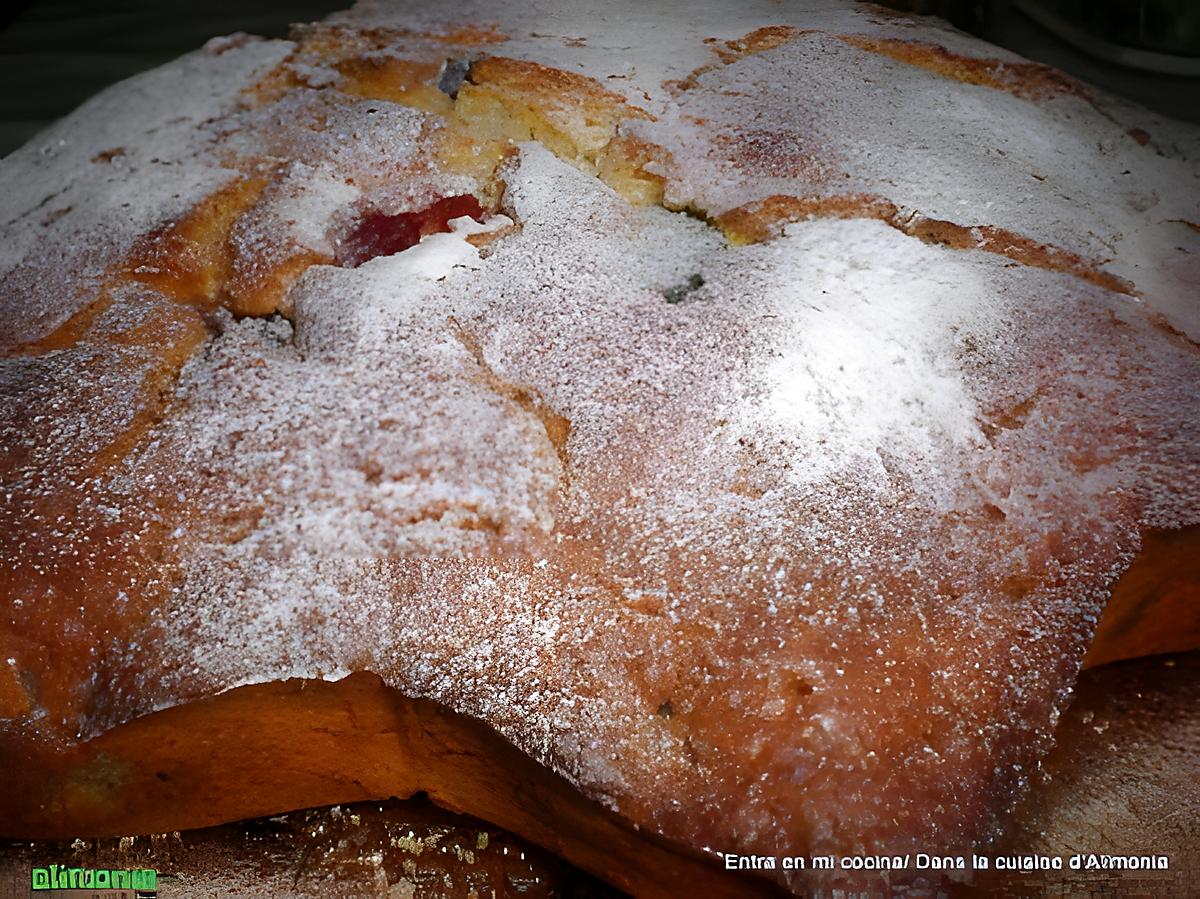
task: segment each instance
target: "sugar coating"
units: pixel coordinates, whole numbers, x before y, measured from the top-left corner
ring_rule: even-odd
[[[1188,268],[1167,269],[1142,300],[984,252],[929,246],[878,220],[803,220],[766,243],[735,247],[696,215],[631,205],[595,177],[526,142],[503,167],[502,213],[518,225],[479,254],[463,237],[471,224],[352,269],[313,263],[287,293],[287,317],[211,315],[212,334],[169,385],[167,405],[142,438],[98,470],[91,466],[142,412],[136,397],[153,375],[151,348],[97,343],[0,360],[0,433],[5,449],[3,645],[36,671],[39,646],[89,644],[106,648],[82,659],[67,713],[45,698],[3,727],[85,738],[142,714],[249,683],[373,670],[394,687],[476,717],[610,807],[691,846],[774,854],[969,849],[994,835],[1046,749],[1110,587],[1138,549],[1140,529],[1200,522],[1200,355],[1154,315],[1187,313]],[[521,15],[486,5],[463,16],[511,34],[502,52],[629,82],[656,117],[641,133],[671,150],[667,190],[713,214],[770,193],[859,189],[936,218],[1002,226],[1082,252],[1110,251],[1133,272],[1177,251],[1163,241],[1185,209],[1195,162],[1184,139],[1162,158],[1111,133],[1094,151],[1094,107],[1073,96],[1038,102],[955,82],[811,35],[698,75],[696,88],[677,95],[661,84],[713,61],[698,35],[732,39],[784,13],[761,16],[707,10],[666,35],[688,48],[667,54],[624,19],[571,10],[546,37],[524,37]],[[144,200],[137,226],[114,223],[108,252],[237,174],[283,172],[232,236],[247,279],[300,251],[327,256],[359,209],[401,212],[478,186],[436,165],[437,116],[391,103],[343,96],[311,72],[306,84],[258,107],[212,110],[176,208]],[[151,563],[104,575],[122,587],[114,607],[70,609],[60,583],[144,551]],[[126,284],[95,324],[101,334],[123,334],[170,299]],[[809,25],[834,32],[913,33],[834,3],[814,7]],[[37,333],[69,309],[44,293],[14,293],[13,335]],[[952,115],[894,116],[895,106],[931,91],[976,130],[955,135]],[[238,44],[219,59],[249,58],[239,84],[281,59],[276,44]],[[1151,205],[1114,190],[1109,152],[1156,198]],[[888,83],[886,100],[848,84],[847,66]],[[433,29],[450,14],[426,5],[403,21]],[[978,129],[993,128],[1012,152],[998,163]],[[982,45],[938,28],[937,40],[964,54]],[[29,149],[0,168],[15,183],[34,157]],[[366,5],[343,22],[400,21]],[[12,265],[50,272],[17,244]],[[128,191],[165,192],[140,169]],[[99,113],[84,110],[62,128],[75,135]],[[1015,192],[1035,162],[1047,179]],[[1090,165],[1054,159],[1068,145]]]
[[[1128,136],[1128,126],[1080,96],[1060,95],[1038,102],[986,86],[966,85],[845,43],[826,33],[811,33],[700,76],[696,87],[681,94],[676,105],[655,122],[629,122],[628,131],[671,148],[673,160],[660,168],[669,178],[668,200],[718,213],[775,194],[824,197],[850,194],[884,196],[908,215],[1002,228],[1093,260],[1120,260],[1111,269],[1144,287],[1145,301],[1194,336],[1200,335],[1200,317],[1191,288],[1200,274],[1193,261],[1196,232],[1185,224],[1200,215],[1200,176],[1193,158],[1166,157]],[[1187,266],[1190,284],[1164,285],[1154,273],[1165,265]],[[821,84],[821,90],[783,93],[776,85]],[[1136,239],[1139,230],[1160,227],[1159,240]]]
[[[496,24],[508,40],[491,51],[590,75],[655,118],[625,122],[622,130],[668,149],[670,161],[649,166],[668,178],[667,200],[715,214],[773,194],[805,197],[856,194],[883,195],[908,215],[1002,228],[1093,260],[1134,284],[1149,305],[1194,339],[1200,339],[1200,306],[1195,299],[1200,233],[1185,223],[1200,220],[1200,128],[1158,116],[1085,85],[1028,98],[986,86],[965,84],[844,42],[843,37],[909,42],[999,64],[1023,65],[1022,57],[957,31],[934,17],[895,17],[863,3],[811,2],[800,5],[711,3],[619,7],[583,3],[507,5],[483,0],[451,9],[436,3],[393,5],[366,0],[330,20],[364,28],[377,26],[444,31],[460,21]],[[795,37],[722,66],[713,49],[764,26],[791,27]],[[692,87],[681,91],[677,84],[699,72]]]
[[[9,346],[44,336],[91,299],[106,270],[126,252],[134,239],[164,221],[180,215],[237,175],[210,154],[209,142],[216,133],[214,122],[236,110],[240,94],[287,55],[292,45],[286,41],[254,40],[224,45],[218,43],[105,90],[4,159],[0,169],[0,195],[5,199],[0,233],[0,344]],[[54,283],[47,283],[48,270],[67,273]]]
[[[180,522],[187,576],[142,640],[134,689],[112,701],[95,728],[188,696],[286,676],[334,677],[366,667],[409,695],[428,696],[481,719],[615,808],[696,845],[869,847],[937,839],[965,846],[987,834],[1048,740],[1111,577],[1137,544],[1127,502],[1169,524],[1195,520],[1195,484],[1171,458],[1194,456],[1194,425],[1165,424],[1160,406],[1192,403],[1182,384],[1198,372],[1194,352],[1160,346],[1153,369],[1143,354],[1159,333],[1142,319],[1116,328],[1126,302],[1066,277],[920,244],[877,222],[808,222],[768,245],[731,248],[693,218],[637,208],[533,144],[507,176],[509,209],[524,226],[473,269],[452,269],[440,282],[405,274],[408,252],[352,270],[314,267],[294,290],[296,322],[234,322],[180,378],[175,412],[121,476],[182,497],[206,533]],[[497,391],[491,378],[518,385],[571,422],[565,468],[537,415]],[[662,293],[697,271],[705,280],[691,301],[670,305]],[[1030,393],[1039,398],[1022,426],[993,421]],[[734,794],[747,797],[726,815],[696,815]],[[725,710],[716,729],[701,716],[715,702]],[[1103,463],[1080,460],[1103,447]]]
[[[236,222],[230,239],[237,257],[235,281],[252,289],[263,276],[290,259],[303,256],[331,260],[336,254],[340,236],[366,208],[392,214],[423,208],[441,196],[470,193],[478,187],[472,179],[441,172],[431,157],[432,137],[442,125],[436,117],[395,103],[347,97],[343,94],[304,88],[288,92],[277,101],[233,116],[233,126],[219,144],[230,160],[244,171],[284,169],[269,184],[259,202]]]

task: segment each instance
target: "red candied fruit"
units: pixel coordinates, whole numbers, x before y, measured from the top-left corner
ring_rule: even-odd
[[[376,210],[369,210],[355,223],[341,241],[336,254],[337,264],[342,267],[355,268],[374,258],[398,253],[418,243],[422,237],[432,233],[449,231],[449,221],[465,215],[481,222],[485,212],[474,196],[461,195],[441,198],[426,208],[412,212],[389,214]]]

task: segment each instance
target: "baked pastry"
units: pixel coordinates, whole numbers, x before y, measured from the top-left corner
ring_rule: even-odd
[[[379,894],[450,899],[513,894],[544,899],[569,895],[605,899],[620,896],[533,846],[484,822],[446,813],[419,799],[326,807],[180,833],[0,846],[0,883],[25,886],[30,868],[52,858],[65,867],[155,868],[161,894],[176,899],[278,895],[318,898]],[[1007,824],[1010,840],[991,849],[993,857],[1028,858],[1032,852],[1068,859],[1085,846],[1123,857],[1171,859],[1169,869],[1080,868],[1076,871],[987,870],[975,873],[973,888],[991,895],[1062,893],[1064,887],[1117,894],[1193,893],[1200,880],[1200,856],[1194,850],[1200,813],[1200,762],[1197,736],[1200,653],[1133,660],[1085,671],[1055,732],[1055,747],[1042,764],[1032,791]],[[876,883],[859,884],[887,896],[936,886],[954,896],[971,893],[936,870],[876,871]],[[830,882],[813,887],[847,888],[847,871],[816,872]]]
[[[1141,565],[1169,572],[1200,526],[1200,318],[1196,306],[1200,131],[1128,106],[947,28],[860,5],[691,11],[686,21],[642,6],[546,13],[494,4],[363,4],[281,42],[234,36],[105,92],[0,164],[4,230],[0,281],[3,399],[0,751],[22,777],[3,800],[3,832],[28,838],[172,830],[314,805],[426,792],[437,802],[502,824],[639,894],[667,894],[700,865],[715,894],[753,889],[756,880],[705,867],[697,852],[786,855],[968,851],[994,837],[1044,754],[1110,594],[1145,542],[1172,548]],[[1103,632],[1102,659],[1196,646],[1195,581],[1115,587],[1123,617]],[[803,872],[761,872],[799,890]]]

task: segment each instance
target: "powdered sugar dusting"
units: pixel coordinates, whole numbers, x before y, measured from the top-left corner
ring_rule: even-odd
[[[965,225],[989,224],[1102,262],[1121,257],[1117,271],[1129,271],[1152,292],[1147,301],[1167,312],[1179,288],[1160,298],[1146,251],[1166,254],[1166,240],[1156,249],[1123,237],[1164,219],[1194,219],[1200,210],[1200,175],[1193,160],[1164,158],[1127,136],[1125,127],[1081,98],[1067,95],[1036,103],[989,87],[960,84],[915,66],[898,66],[888,57],[853,47],[825,33],[811,33],[707,73],[658,121],[629,123],[630,132],[671,148],[675,160],[661,169],[669,177],[668,200],[693,204],[714,214],[775,194],[805,197],[857,194],[883,196],[902,209]],[[776,85],[823,84],[820,92],[780,92]],[[1191,310],[1178,316],[1179,327],[1196,328],[1194,303]]]
[[[453,21],[496,22],[507,39],[501,52],[589,75],[654,116],[625,122],[622,131],[667,149],[667,160],[647,167],[667,177],[667,202],[701,209],[711,216],[771,195],[818,197],[858,194],[882,196],[907,213],[969,226],[988,225],[1064,250],[1132,282],[1146,303],[1194,339],[1200,338],[1200,308],[1193,298],[1197,258],[1183,222],[1200,220],[1200,129],[1151,114],[1131,104],[1058,77],[1063,89],[1025,93],[966,83],[868,49],[874,39],[920,50],[985,62],[1019,85],[1026,60],[957,31],[931,17],[882,17],[868,5],[833,2],[739,4],[735,11],[720,3],[688,4],[685,12],[666,4],[616,12],[611,4],[523,5],[520,10],[485,0],[451,11],[437,4],[406,4],[402,14],[385,4],[364,2],[334,20],[360,26],[445,28]],[[720,58],[715,52],[763,25],[791,31],[792,37],[766,49]],[[795,90],[810,83],[823,85],[820,91]],[[570,39],[573,29],[587,36],[582,42]]]
[[[0,164],[0,196],[4,196],[3,224],[0,228],[0,342],[9,345],[41,337],[91,300],[101,278],[140,234],[186,211],[237,175],[212,157],[209,143],[216,133],[214,122],[236,110],[239,94],[281,60],[292,46],[286,41],[255,41],[220,52],[200,51],[110,88],[9,156]],[[59,278],[50,272],[69,272],[71,277]]]
[[[772,271],[772,289],[780,316],[768,326],[777,334],[760,372],[767,390],[760,401],[737,408],[743,427],[754,433],[770,422],[793,446],[798,461],[791,474],[806,480],[843,473],[851,460],[883,474],[881,451],[901,460],[926,459],[941,447],[970,448],[982,445],[978,408],[962,383],[962,373],[954,358],[954,329],[987,320],[986,293],[977,270],[934,251],[914,250],[910,241],[895,240],[883,223],[833,222],[819,229],[791,226],[792,233],[761,254]]]
[[[127,463],[132,485],[182,459],[185,475],[160,486],[194,510],[178,539],[188,574],[148,637],[137,688],[110,706],[104,724],[168,700],[261,680],[372,669],[408,695],[428,696],[480,718],[608,804],[683,840],[775,849],[944,838],[968,844],[993,828],[1068,689],[1110,578],[1135,546],[1136,529],[1124,510],[1156,505],[1174,521],[1194,520],[1196,487],[1177,466],[1197,445],[1162,414],[1198,362],[1113,298],[1072,278],[921,244],[878,222],[801,222],[772,244],[734,248],[688,216],[626,206],[611,190],[531,144],[506,176],[506,207],[524,226],[476,263],[431,281],[408,268],[418,248],[350,270],[314,267],[293,291],[297,323],[237,322],[184,372],[177,407],[147,451]],[[571,422],[561,455],[545,422],[550,412]],[[695,815],[735,794],[749,797],[718,819]],[[931,819],[927,797],[948,789],[959,799]],[[675,304],[665,294],[695,273],[704,283]],[[1107,362],[1078,367],[1088,347]],[[836,821],[818,811],[835,805],[849,812]],[[1011,409],[1036,396],[1022,422]]]
[[[272,175],[260,202],[231,231],[236,275],[249,284],[308,252],[279,304],[288,317],[209,312],[202,346],[165,388],[156,382],[152,348],[119,337],[167,309],[163,333],[198,325],[199,313],[138,284],[123,284],[79,346],[2,361],[5,468],[4,569],[15,585],[0,635],[19,634],[22,664],[37,671],[39,649],[69,638],[106,651],[72,656],[70,713],[36,722],[48,734],[91,735],[140,714],[249,683],[373,670],[395,688],[477,717],[632,820],[692,845],[768,853],[967,849],[993,834],[1047,745],[1112,582],[1137,550],[1140,528],[1200,522],[1200,353],[1152,314],[1167,307],[986,253],[929,246],[877,220],[798,220],[769,242],[735,247],[698,216],[629,204],[605,184],[534,143],[520,144],[502,169],[502,213],[347,269],[330,265],[339,237],[365,208],[396,215],[480,186],[441,169],[434,148],[445,124],[431,112],[314,89],[315,81],[222,119],[211,134],[220,177]],[[1146,260],[1166,252],[1156,225],[1124,232],[1132,198],[1110,196],[1109,156],[1168,180],[1195,164],[1088,142],[1066,122],[1092,108],[1073,98],[1032,101],[934,78],[820,37],[799,38],[704,73],[678,101],[664,88],[644,133],[671,150],[668,188],[711,214],[770,192],[873,191],[933,216],[1001,224],[1083,251],[1137,240]],[[968,122],[987,114],[1034,130],[1004,135],[1010,162],[959,152],[966,136],[939,132],[908,146],[926,115],[892,126],[879,111],[937,86]],[[514,33],[504,52],[601,71],[655,55],[637,29],[602,26],[584,48]],[[1011,190],[1020,167],[1047,160],[1060,144],[1098,161],[1092,177],[1055,170],[1088,203]],[[87,566],[135,552],[150,560],[111,575],[131,605],[60,615]],[[164,405],[130,446],[119,444],[146,390],[162,392]],[[842,82],[849,64],[888,79],[887,99]],[[812,14],[825,27],[877,26],[831,2]],[[727,11],[713,33],[733,38],[761,22]],[[1140,210],[1145,222],[1184,201],[1162,197]],[[501,226],[484,254],[465,238]],[[625,57],[603,27],[640,42]],[[446,16],[429,6],[412,12],[414,27]],[[682,33],[708,29],[710,9]]]

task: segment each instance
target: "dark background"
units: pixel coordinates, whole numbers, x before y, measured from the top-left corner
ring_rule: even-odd
[[[241,31],[273,37],[287,36],[289,23],[311,21],[350,5],[352,0],[210,0],[180,4],[134,0],[104,4],[65,0],[19,0],[7,4],[0,16],[0,156],[11,151],[104,86],[198,48],[210,37]],[[1021,10],[1030,0],[887,0],[887,5],[924,13],[935,13],[976,34],[1169,115],[1200,122],[1200,78],[1143,71],[1116,64],[1059,37]],[[1200,0],[1032,0],[1056,16],[1109,43],[1175,54],[1187,64],[1200,67]]]
[[[239,31],[271,37],[286,37],[290,23],[313,21],[352,4],[353,0],[199,0],[179,3],[147,0],[102,3],[71,0],[18,0],[8,4],[0,16],[0,154],[7,154],[57,118],[69,112],[101,88],[132,75],[167,62],[197,48],[212,37]]]

